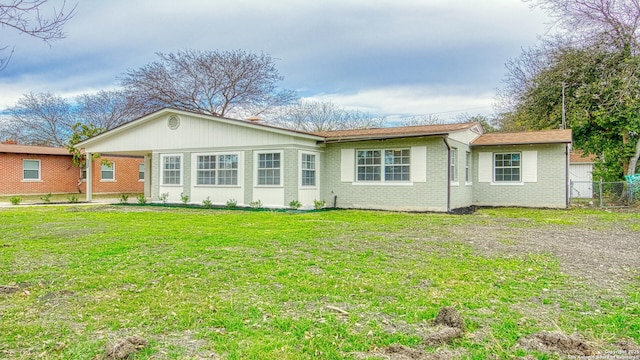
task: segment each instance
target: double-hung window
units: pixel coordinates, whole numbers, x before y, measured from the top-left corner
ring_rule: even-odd
[[[23,180],[40,180],[40,167],[41,165],[40,160],[23,160]]]
[[[465,157],[465,182],[471,182],[471,153],[468,151],[467,150]]]
[[[115,163],[113,162],[108,163],[110,164],[101,164],[101,180],[106,181],[111,181],[115,180]]]
[[[162,157],[162,185],[181,185],[181,170],[182,156],[178,155],[166,155]]]
[[[458,179],[457,172],[457,165],[458,149],[453,147],[450,150],[450,181],[455,183]]]
[[[384,150],[385,162],[384,172],[385,174],[385,181],[410,181],[410,149],[402,149],[400,150]]]
[[[138,174],[139,178],[139,181],[144,181],[145,168],[145,164],[144,163],[140,163],[139,166],[139,170]]]
[[[312,154],[302,153],[301,156],[301,186],[316,186],[316,155]]]
[[[410,149],[386,149],[384,150],[358,150],[356,154],[356,167],[357,181],[369,182],[382,181],[387,182],[410,181]]]
[[[278,153],[262,153],[258,154],[257,181],[257,185],[281,185],[281,180],[280,178],[281,174],[281,153],[277,152]]]
[[[237,185],[238,181],[238,154],[229,154],[227,155],[201,155],[197,156],[197,185]]]
[[[521,155],[518,151],[513,153],[494,153],[494,182],[521,182]]]

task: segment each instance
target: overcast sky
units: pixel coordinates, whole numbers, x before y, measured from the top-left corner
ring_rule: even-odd
[[[434,114],[444,120],[464,114],[492,114],[497,89],[504,77],[506,60],[519,55],[522,48],[534,45],[538,36],[545,32],[547,19],[543,13],[518,0],[194,0],[79,0],[76,15],[66,25],[67,38],[48,45],[41,41],[0,28],[0,45],[15,46],[15,52],[7,68],[0,72],[0,110],[13,105],[22,94],[32,92],[51,92],[65,97],[119,87],[118,77],[128,69],[135,69],[157,59],[155,52],[174,52],[188,48],[200,50],[242,50],[267,53],[277,59],[276,65],[284,79],[280,87],[298,91],[301,97],[332,102],[340,106],[393,118]],[[60,0],[49,0],[60,5]]]

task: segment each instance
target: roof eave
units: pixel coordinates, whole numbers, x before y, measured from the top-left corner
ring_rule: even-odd
[[[368,136],[348,136],[346,137],[324,138],[324,143],[332,143],[355,142],[367,141],[384,140],[394,139],[409,138],[424,137],[441,136],[445,136],[449,134],[448,132],[444,132],[440,133],[418,134],[406,134],[390,135]]]

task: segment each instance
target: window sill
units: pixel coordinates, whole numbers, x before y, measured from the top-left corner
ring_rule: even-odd
[[[490,185],[494,186],[523,186],[524,184],[524,182],[491,182]]]
[[[160,184],[161,187],[183,187],[183,185],[181,184]]]
[[[302,190],[316,190],[319,188],[316,186],[307,186],[301,185],[300,188]]]
[[[450,186],[453,186],[458,187],[460,185],[458,181],[451,181],[450,184]]]
[[[253,186],[256,188],[282,188],[285,186],[281,185],[259,185],[257,184]]]
[[[100,182],[107,183],[114,183],[118,181],[114,180],[102,180],[101,178]]]
[[[240,188],[243,186],[237,185],[194,185],[195,188]]]
[[[474,184],[471,182],[465,182],[465,186],[471,186]]]
[[[355,186],[413,186],[413,182],[394,182],[390,181],[384,182],[375,181],[369,182],[361,181],[359,182],[352,182],[351,184]]]
[[[35,183],[41,183],[44,181],[40,179],[23,179],[22,182]]]

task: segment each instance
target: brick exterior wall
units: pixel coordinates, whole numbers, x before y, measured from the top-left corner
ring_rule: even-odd
[[[57,155],[0,153],[0,195],[14,195],[79,193],[78,184],[81,173],[79,168],[74,165],[71,156]],[[93,193],[142,193],[144,189],[144,182],[139,180],[139,164],[143,162],[143,158],[110,156],[106,158],[115,163],[115,181],[101,181],[100,160],[93,161]],[[23,180],[23,160],[40,160],[40,180]],[[86,183],[82,182],[80,186],[82,193],[86,193]]]
[[[93,194],[110,194],[133,193],[144,193],[144,181],[140,181],[139,176],[139,168],[140,164],[145,162],[143,158],[135,157],[117,156],[112,155],[108,156],[103,156],[99,159],[93,161],[92,174],[93,172]],[[108,160],[113,164],[114,176],[114,180],[103,180],[101,177],[101,161],[104,159]],[[81,188],[83,193],[86,193],[86,182],[83,181]],[[76,175],[78,177],[79,171]]]
[[[0,153],[0,194],[5,195],[21,195],[36,194],[59,193],[78,193],[78,181],[80,172],[78,167],[73,164],[71,156]],[[23,160],[40,160],[40,180],[23,180]]]

